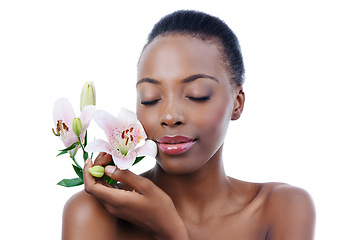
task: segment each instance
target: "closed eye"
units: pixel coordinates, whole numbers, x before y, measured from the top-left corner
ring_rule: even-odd
[[[142,99],[141,104],[146,105],[153,105],[157,103],[157,102],[161,100],[162,99],[154,99],[156,100],[144,101]]]
[[[201,102],[206,101],[210,99],[210,96],[196,97],[187,96],[188,99],[194,101]]]

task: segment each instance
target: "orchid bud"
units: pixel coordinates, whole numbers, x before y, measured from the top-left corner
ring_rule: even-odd
[[[94,166],[88,169],[88,170],[92,175],[93,176],[99,178],[101,178],[104,174],[104,167],[100,166]]]
[[[88,105],[96,105],[96,94],[95,87],[93,82],[86,82],[84,86],[83,87],[80,98],[80,108],[82,112],[83,107],[87,106]]]
[[[82,123],[80,119],[78,118],[74,118],[72,123],[72,127],[73,131],[78,138],[81,135],[82,131]]]

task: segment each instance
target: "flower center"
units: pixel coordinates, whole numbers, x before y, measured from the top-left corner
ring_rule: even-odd
[[[120,135],[121,139],[120,138],[117,145],[118,149],[116,150],[120,151],[123,156],[126,156],[129,150],[132,146],[135,138],[134,139],[133,132],[133,127],[131,127],[122,131]]]
[[[68,127],[62,120],[58,120],[57,123],[56,129],[55,131],[53,127],[52,130],[55,136],[59,136],[63,139],[65,139],[67,135],[70,131]]]

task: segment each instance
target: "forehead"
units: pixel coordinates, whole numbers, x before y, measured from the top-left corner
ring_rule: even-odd
[[[139,60],[138,69],[138,79],[149,77],[156,79],[178,79],[193,74],[205,74],[213,76],[219,79],[227,78],[226,72],[221,61],[221,54],[215,41],[204,41],[197,38],[185,35],[178,35],[170,35],[160,36],[154,39],[144,50]]]

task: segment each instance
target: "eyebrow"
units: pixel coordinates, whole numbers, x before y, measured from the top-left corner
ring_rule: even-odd
[[[160,83],[159,81],[151,78],[143,78],[139,80],[136,84],[136,86],[142,83],[146,83],[145,82],[154,84],[159,85]]]
[[[182,83],[188,83],[196,80],[202,78],[207,78],[213,80],[217,82],[219,82],[220,81],[216,78],[210,75],[204,74],[193,74],[195,75],[191,75],[182,80]],[[142,83],[146,83],[145,82],[154,84],[159,85],[160,83],[160,81],[150,78],[142,78],[135,84],[138,85]]]
[[[213,80],[217,82],[219,82],[215,77],[205,74],[194,74],[196,75],[192,75],[184,79],[183,82],[184,83],[192,82],[193,81],[200,78],[207,78]]]

